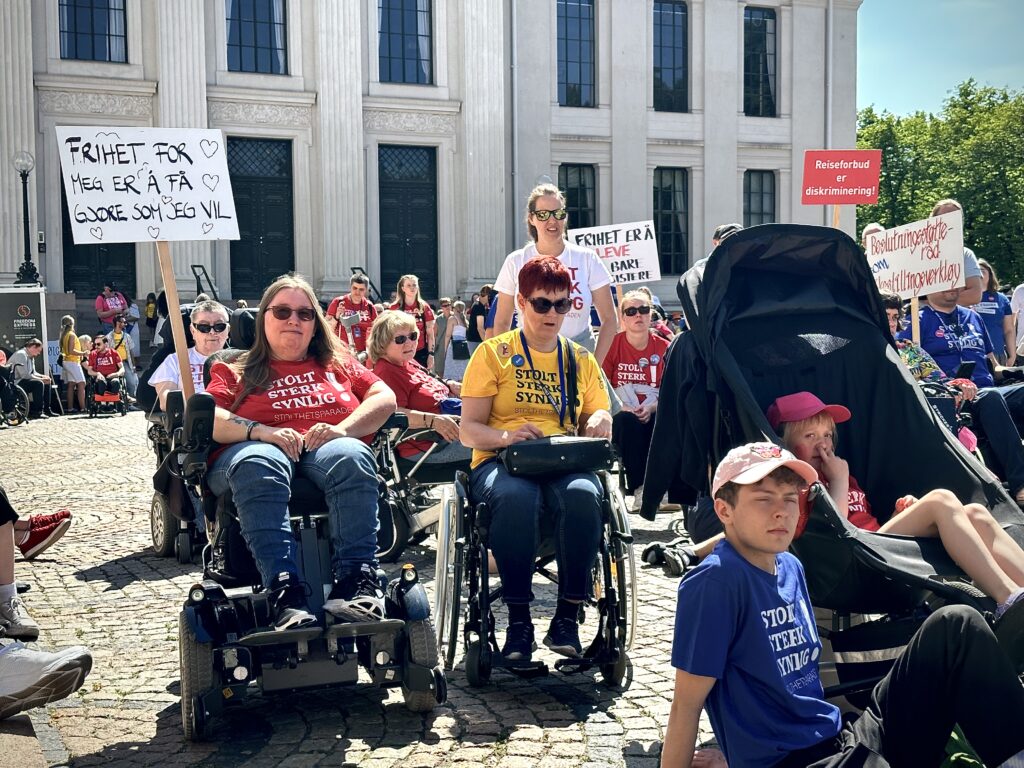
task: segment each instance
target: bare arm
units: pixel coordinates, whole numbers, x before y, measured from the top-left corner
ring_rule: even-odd
[[[699,676],[677,669],[672,703],[662,749],[660,768],[688,768],[692,765],[697,738],[700,714],[708,695],[716,681],[715,678]]]
[[[490,330],[491,334],[488,338],[501,334],[510,330],[514,306],[514,297],[504,294],[498,294],[495,299],[499,302],[495,312],[493,327]]]
[[[274,428],[239,416],[218,406],[215,410],[213,434],[214,440],[223,445],[241,442],[248,440],[264,442],[277,446],[293,461],[299,461],[303,447],[303,435],[289,427]]]
[[[436,349],[435,345],[436,325],[435,320],[430,320],[425,323],[425,329],[427,341],[426,343],[428,349]]]
[[[1003,318],[1004,344],[1007,356],[1007,366],[1011,366],[1015,365],[1016,359],[1015,328],[1014,315],[1005,315]]]
[[[615,335],[618,331],[618,319],[610,286],[605,286],[594,291],[592,297],[593,304],[596,309],[601,323],[595,351],[596,361],[601,365],[611,346]]]
[[[960,294],[957,303],[961,306],[970,307],[980,302],[982,298],[983,290],[982,279],[979,275],[965,278],[965,285]]]
[[[528,439],[543,437],[542,431],[534,425],[527,423],[512,431],[495,429],[487,425],[491,412],[493,397],[465,397],[462,401],[460,440],[465,446],[481,450],[497,451],[513,443]]]
[[[176,390],[181,389],[180,385],[170,381],[161,381],[154,385],[154,389],[157,395],[161,410],[166,410],[166,399],[169,392]]]
[[[361,437],[372,433],[379,429],[396,410],[396,399],[393,391],[382,381],[378,381],[371,386],[367,393],[366,397],[354,411],[337,426],[343,429],[346,436]]]
[[[486,338],[487,331],[485,328],[485,315],[478,315],[474,318],[476,325],[477,330],[481,340]]]

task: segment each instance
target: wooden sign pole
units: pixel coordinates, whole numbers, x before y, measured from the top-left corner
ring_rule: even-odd
[[[178,362],[182,386],[186,402],[195,392],[188,354],[188,350],[178,297],[168,241],[157,241],[156,243],[162,280],[167,301],[168,317],[171,327],[175,350]]]
[[[833,216],[832,227],[838,229],[840,226],[840,206],[837,204],[833,204]]]
[[[920,329],[919,306],[919,297],[915,296],[911,298],[910,308],[911,318],[912,338],[915,345],[920,345]]]

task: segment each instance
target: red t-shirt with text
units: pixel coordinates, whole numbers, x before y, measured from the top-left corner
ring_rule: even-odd
[[[375,364],[373,372],[395,392],[397,407],[428,413],[440,413],[440,402],[451,395],[450,389],[442,382],[429,374],[426,369],[413,359],[400,366],[382,358]],[[432,441],[405,441],[398,446],[398,454],[404,457],[424,452],[430,447]]]
[[[327,311],[328,316],[339,318],[359,315],[360,322],[351,329],[351,342],[358,353],[366,350],[366,343],[370,329],[377,316],[376,307],[370,302],[365,300],[359,304],[353,303],[349,294],[334,298],[331,302]],[[342,341],[349,342],[345,327],[339,322],[335,329],[338,336]],[[341,310],[339,314],[339,304]]]
[[[858,528],[869,531],[878,531],[881,526],[872,513],[870,504],[867,499],[865,493],[860,487],[855,478],[851,475],[849,479],[848,504],[848,518],[851,523]],[[799,537],[803,532],[810,511],[808,503],[807,489],[801,492],[799,501],[800,507],[800,514],[795,537]]]
[[[646,347],[640,351],[627,341],[626,332],[619,332],[614,338],[610,348],[603,362],[602,367],[613,388],[629,383],[660,387],[665,368],[665,357],[670,343],[656,334],[650,334]]]
[[[414,316],[416,319],[416,326],[419,334],[417,342],[417,351],[423,349],[426,345],[427,340],[425,331],[427,322],[434,322],[435,316],[429,305],[424,302],[422,304],[422,309],[416,305],[404,305],[401,301],[397,301],[389,306],[389,309],[402,311]]]
[[[218,406],[232,411],[235,415],[272,427],[289,427],[304,434],[316,423],[336,425],[342,422],[356,409],[379,378],[353,358],[325,368],[312,358],[297,362],[275,361],[271,362],[271,382],[267,390],[250,393],[237,407],[231,408],[242,386],[234,373],[225,363],[215,363],[212,367],[206,392],[212,396]],[[366,444],[373,441],[372,433],[361,438]]]
[[[89,353],[89,367],[93,370],[105,376],[108,376],[117,372],[121,366],[121,359],[118,353],[107,345],[103,350],[95,350]]]

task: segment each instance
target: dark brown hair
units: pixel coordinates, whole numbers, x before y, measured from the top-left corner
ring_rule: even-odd
[[[771,478],[780,485],[792,486],[802,489],[807,486],[806,480],[791,468],[787,466],[781,466],[770,473],[765,478]],[[745,486],[729,481],[720,487],[715,497],[724,501],[731,506],[736,506],[740,489]],[[753,483],[745,487],[750,487],[759,483]]]

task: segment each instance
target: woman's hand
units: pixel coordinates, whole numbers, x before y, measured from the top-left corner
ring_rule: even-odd
[[[322,422],[316,424],[308,430],[304,437],[304,441],[305,447],[309,450],[315,450],[330,441],[338,438],[347,436],[346,430],[338,425],[330,425]]]
[[[502,434],[501,441],[504,446],[508,446],[525,440],[536,439],[544,437],[543,432],[537,427],[530,423],[525,423],[512,432],[506,430]]]
[[[260,424],[253,430],[251,437],[263,442],[273,444],[282,450],[291,460],[296,462],[300,459],[304,444],[303,436],[297,431],[289,427],[283,427],[275,428]]]
[[[823,473],[830,484],[839,481],[848,481],[849,475],[848,463],[843,459],[837,456],[830,441],[823,441],[819,448],[819,452]]]
[[[451,416],[444,415],[432,416],[432,429],[448,442],[456,442],[459,438],[459,424],[457,419]]]
[[[894,510],[896,515],[897,514],[901,513],[918,501],[917,497],[910,495],[906,495],[896,500]]]
[[[612,433],[612,418],[609,412],[605,410],[599,410],[589,417],[583,432],[583,436],[611,439]]]
[[[969,401],[974,399],[978,392],[978,387],[974,382],[968,379],[961,378],[950,381],[950,386],[958,389],[964,398]]]
[[[649,422],[657,408],[657,402],[656,400],[652,403],[645,403],[634,410],[634,412],[640,422],[645,423]]]

